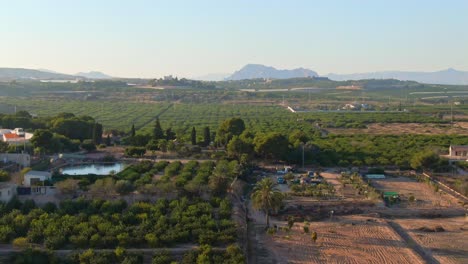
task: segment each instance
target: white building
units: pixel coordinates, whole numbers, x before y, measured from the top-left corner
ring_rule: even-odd
[[[8,129],[0,129],[0,136],[1,140],[10,144],[22,145],[28,143],[31,138],[33,137],[33,133],[27,133],[21,128],[15,128],[14,130]]]
[[[44,181],[52,179],[51,178],[51,173],[46,171],[28,171],[24,176],[23,185],[27,187],[34,186],[40,186],[44,185]]]
[[[17,185],[12,183],[4,182],[0,182],[0,201],[3,202],[9,202],[16,194]]]
[[[449,152],[449,156],[454,158],[458,157],[459,158],[467,158],[468,160],[468,145],[460,145],[458,146],[454,145],[450,145]]]
[[[0,162],[6,163],[11,162],[15,163],[19,165],[23,168],[26,167],[30,167],[30,163],[31,159],[29,154],[25,154],[21,153],[22,154],[12,153],[0,153]]]

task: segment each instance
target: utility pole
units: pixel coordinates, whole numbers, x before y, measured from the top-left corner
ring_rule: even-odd
[[[453,127],[453,102],[454,101],[450,102],[451,110],[451,124]]]
[[[306,144],[302,143],[301,146],[302,144],[302,167],[303,171],[305,167],[304,165],[305,161],[304,163],[305,158],[304,151],[304,145]]]

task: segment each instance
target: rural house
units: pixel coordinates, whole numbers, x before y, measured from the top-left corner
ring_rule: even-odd
[[[52,179],[51,178],[51,173],[46,171],[28,171],[24,176],[23,185],[27,187],[34,186],[40,186],[44,185],[44,181]]]
[[[455,158],[459,157],[460,158],[464,157],[468,159],[468,145],[464,145],[463,147],[462,145],[456,146],[452,146],[452,144],[449,148],[449,157],[451,158]]]

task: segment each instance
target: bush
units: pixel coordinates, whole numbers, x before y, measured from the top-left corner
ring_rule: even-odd
[[[90,151],[96,150],[96,145],[90,140],[84,140],[80,147],[85,150],[89,152]]]
[[[9,173],[3,170],[0,170],[0,182],[6,182],[10,180],[10,176]]]
[[[152,264],[170,264],[173,260],[173,258],[171,256],[169,251],[167,250],[162,250],[160,251],[155,253],[152,259]]]
[[[8,225],[0,225],[0,242],[5,243],[9,242],[12,237],[14,237],[15,233],[14,228]]]
[[[14,239],[12,243],[13,246],[17,248],[25,248],[29,247],[29,242],[27,238],[25,237],[19,237],[15,239]]]
[[[143,156],[146,152],[146,148],[142,147],[127,147],[125,150],[125,155],[132,157],[139,157]]]
[[[276,234],[276,229],[271,227],[269,229],[268,227],[267,234],[272,235]]]

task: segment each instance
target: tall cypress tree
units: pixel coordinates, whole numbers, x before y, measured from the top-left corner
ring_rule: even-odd
[[[207,125],[204,129],[204,145],[207,146],[211,143],[211,138],[210,129]]]
[[[196,137],[196,132],[195,127],[192,127],[191,136],[191,141],[192,145],[196,145],[197,144]]]
[[[166,140],[172,140],[176,139],[176,134],[173,132],[171,127],[170,126],[167,130],[166,128]]]
[[[136,133],[135,127],[133,123],[131,129],[131,137],[134,137]]]
[[[160,123],[159,118],[157,118],[155,124],[153,131],[153,139],[157,140],[162,139],[164,139],[164,133],[161,127]]]

